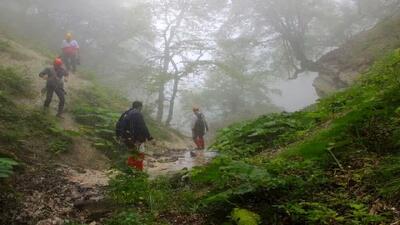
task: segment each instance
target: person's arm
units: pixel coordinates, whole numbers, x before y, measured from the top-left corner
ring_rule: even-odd
[[[193,131],[194,130],[197,119],[197,116],[195,115],[192,116],[191,125],[191,130]]]
[[[206,131],[207,133],[209,130],[208,123],[207,122],[204,115],[203,114],[203,119]]]
[[[64,82],[68,82],[69,75],[68,70],[67,72],[64,68],[63,70],[64,71],[63,74],[64,72],[63,78],[64,76]]]
[[[44,78],[42,79],[46,79],[45,76],[48,75],[49,75],[49,70],[50,69],[46,68],[44,70],[39,73],[39,77]]]
[[[74,41],[74,46],[76,50],[77,57],[80,58],[80,47],[77,41],[75,39]]]
[[[152,140],[153,138],[150,133],[144,120],[144,118],[142,114],[140,113],[138,113],[137,120],[137,125],[139,129],[141,134],[147,139],[145,140]]]

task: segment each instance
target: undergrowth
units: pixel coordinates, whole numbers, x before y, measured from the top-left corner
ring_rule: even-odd
[[[50,152],[57,153],[67,151],[72,145],[72,134],[58,127],[57,122],[45,112],[41,110],[31,108],[15,103],[15,100],[19,98],[30,98],[33,94],[31,82],[23,71],[17,68],[10,68],[0,67],[0,144],[1,148],[0,153],[7,155],[11,152],[16,152],[23,157],[25,150],[30,152],[28,145],[35,145],[32,143],[41,143],[41,147]]]
[[[397,220],[396,215],[400,200],[400,169],[398,165],[400,132],[400,51],[395,51],[374,65],[357,84],[345,91],[333,95],[322,100],[309,110],[293,113],[266,115],[255,120],[236,124],[222,130],[213,145],[221,154],[208,165],[171,178],[159,178],[152,180],[136,175],[122,175],[115,178],[110,187],[110,196],[116,201],[140,208],[139,215],[146,217],[149,213],[153,216],[172,212],[201,214],[207,218],[209,224],[377,224],[389,224]]]
[[[117,167],[121,169],[125,167],[126,154],[126,148],[115,139],[115,125],[123,112],[129,109],[132,103],[125,99],[118,93],[113,92],[109,89],[98,84],[93,81],[94,85],[78,90],[74,90],[75,93],[72,100],[72,113],[76,122],[82,125],[82,130],[84,134],[91,138],[96,148],[102,151],[115,162]],[[157,140],[171,140],[171,129],[153,120],[144,108],[143,116],[144,115],[146,123],[153,137]],[[84,76],[90,78],[91,74]]]

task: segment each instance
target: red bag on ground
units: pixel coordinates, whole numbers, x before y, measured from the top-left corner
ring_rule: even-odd
[[[128,157],[127,161],[127,165],[130,167],[140,171],[143,171],[144,167],[144,153],[140,153],[136,156],[132,156]]]

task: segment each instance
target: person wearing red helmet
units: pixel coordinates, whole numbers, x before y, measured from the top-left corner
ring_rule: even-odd
[[[46,99],[44,103],[44,109],[48,109],[52,99],[54,91],[59,99],[59,102],[57,114],[58,117],[61,117],[64,109],[65,100],[64,81],[67,82],[68,78],[68,73],[63,67],[63,62],[60,58],[56,58],[53,63],[53,67],[48,67],[38,74],[43,79],[47,80],[46,85]]]

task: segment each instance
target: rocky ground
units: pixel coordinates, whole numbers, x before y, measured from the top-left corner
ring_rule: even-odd
[[[5,213],[9,220],[15,222],[12,224],[36,224],[40,225],[57,224],[64,224],[64,221],[72,218],[76,221],[91,223],[98,221],[100,216],[104,216],[107,212],[107,209],[100,212],[88,207],[89,203],[104,201],[104,191],[109,178],[99,171],[88,170],[78,171],[65,166],[55,165],[52,166],[46,166],[27,169],[17,176],[11,182],[11,186],[16,187],[13,191],[8,193],[7,196],[1,196],[1,201],[18,201],[20,204],[15,204],[13,208],[9,209],[2,209]]]

